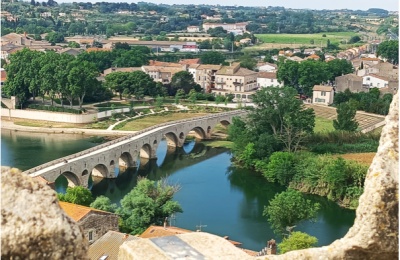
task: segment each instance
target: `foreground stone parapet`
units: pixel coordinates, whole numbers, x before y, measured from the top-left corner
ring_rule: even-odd
[[[386,126],[383,128],[378,151],[368,171],[365,182],[363,195],[360,197],[359,206],[356,211],[356,217],[354,225],[349,231],[344,238],[337,240],[330,245],[325,247],[294,251],[282,255],[274,256],[268,256],[258,257],[257,259],[279,260],[288,259],[306,260],[316,259],[320,260],[337,259],[349,259],[360,260],[377,259],[381,260],[392,259],[398,259],[399,246],[398,242],[399,230],[398,219],[399,159],[399,96],[397,93],[393,99],[388,116],[386,118]]]
[[[55,192],[50,188],[16,169],[12,169],[8,167],[1,167],[1,259],[28,259],[71,260],[75,259],[84,260],[88,260],[88,241],[84,237],[78,224],[69,217],[66,214],[59,206]]]

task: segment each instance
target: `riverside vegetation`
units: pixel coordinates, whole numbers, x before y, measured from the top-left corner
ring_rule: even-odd
[[[356,132],[344,129],[336,131],[313,133],[315,118],[313,109],[306,109],[302,103],[295,98],[296,91],[291,87],[277,88],[270,88],[261,90],[252,97],[258,108],[247,108],[250,112],[245,119],[235,118],[233,123],[229,128],[229,139],[234,142],[233,151],[235,164],[241,167],[258,171],[270,182],[276,182],[289,188],[293,188],[302,192],[325,196],[336,202],[343,207],[353,209],[357,208],[359,198],[363,191],[364,182],[368,166],[350,160],[346,160],[340,157],[334,158],[331,154],[361,153],[376,152],[379,143],[380,131],[376,131],[369,133]],[[338,117],[338,120],[353,120],[353,118]],[[342,126],[349,124],[340,122]]]

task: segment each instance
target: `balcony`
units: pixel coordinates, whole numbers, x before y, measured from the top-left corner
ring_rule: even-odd
[[[244,84],[241,82],[234,82],[232,83],[236,86],[241,86]]]

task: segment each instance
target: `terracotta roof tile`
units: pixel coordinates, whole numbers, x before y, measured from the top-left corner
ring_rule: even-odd
[[[114,231],[108,231],[107,233],[93,243],[89,248],[89,255],[90,259],[94,260],[98,260],[102,255],[108,255],[107,260],[118,260],[119,248],[124,242],[136,240],[140,240],[141,238],[134,236]]]
[[[277,73],[271,72],[258,72],[257,77],[260,78],[276,79],[277,79],[276,74]]]
[[[112,51],[112,49],[106,48],[87,48],[86,50],[87,52],[96,51],[94,52],[101,51]]]
[[[258,252],[250,250],[245,249],[241,249],[249,255],[251,256],[255,256],[259,253]]]
[[[193,64],[199,64],[200,62],[200,58],[196,58],[198,59],[183,59],[179,61],[179,64],[190,64],[188,65]]]
[[[387,81],[388,81],[390,80],[386,78],[378,75],[376,74],[370,74],[368,75],[363,76],[365,77],[369,76],[373,77]]]
[[[333,90],[333,87],[326,86],[316,85],[313,87],[313,91],[324,91],[329,92]]]
[[[79,205],[66,202],[59,201],[59,205],[66,213],[69,216],[77,222],[92,211],[100,212],[110,214],[115,214],[108,212],[99,210],[92,208]]]

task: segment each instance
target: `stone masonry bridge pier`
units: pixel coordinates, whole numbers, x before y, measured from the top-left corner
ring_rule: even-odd
[[[145,159],[156,159],[156,152],[159,144],[162,138],[166,138],[169,150],[173,150],[177,147],[182,147],[186,137],[190,131],[194,131],[196,138],[201,139],[210,139],[214,128],[219,123],[226,126],[232,123],[232,118],[236,116],[242,116],[246,112],[238,110],[169,122],[153,126],[137,132],[92,148],[46,163],[24,172],[34,177],[39,176],[51,183],[55,181],[61,174],[67,178],[69,187],[79,186],[88,187],[88,181],[91,172],[93,176],[105,178],[116,178],[115,171],[116,166],[129,167],[137,167],[137,157]]]

